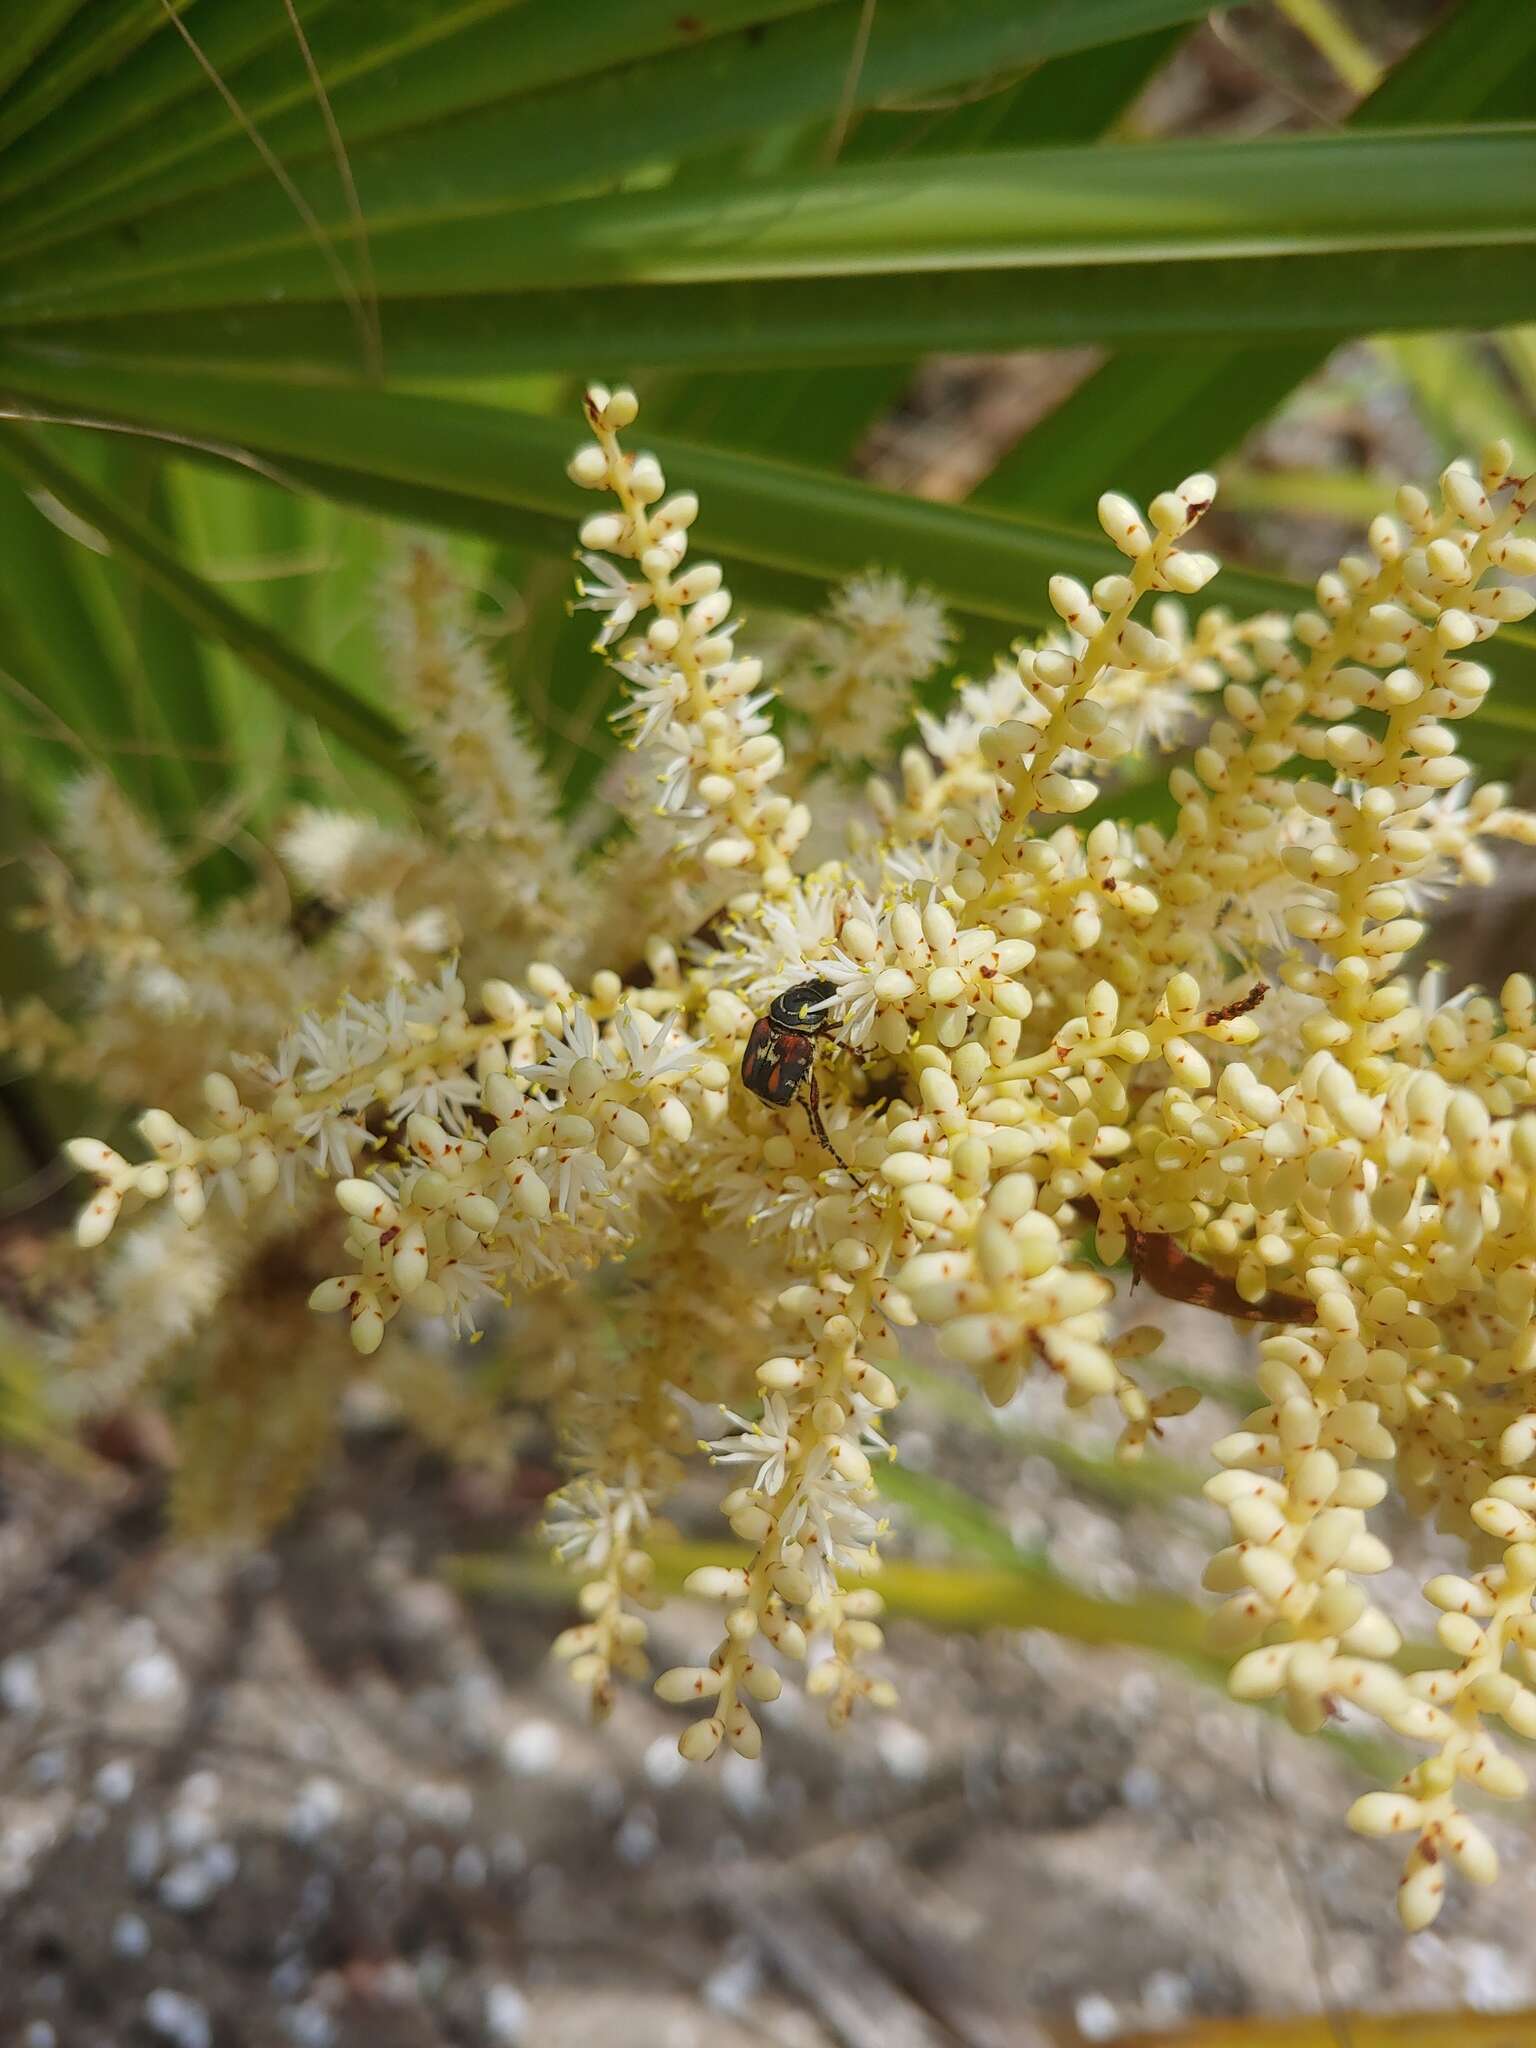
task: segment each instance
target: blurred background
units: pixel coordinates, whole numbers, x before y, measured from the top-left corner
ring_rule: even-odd
[[[396,1404],[356,1388],[336,1459],[263,1548],[233,1552],[167,1540],[175,1391],[97,1419],[84,1443],[51,1420],[36,1347],[74,1198],[56,1148],[75,1129],[125,1129],[122,1110],[31,1072],[13,1022],[28,995],[66,1016],[86,992],[22,912],[48,863],[57,792],[84,768],[105,769],[160,828],[210,911],[270,868],[269,835],[299,799],[408,818],[414,799],[375,635],[379,573],[426,526],[479,596],[484,637],[574,816],[601,837],[613,686],[566,607],[575,498],[562,477],[584,378],[631,376],[673,480],[700,489],[702,539],[763,619],[813,609],[831,578],[877,563],[930,585],[955,618],[965,664],[1044,622],[1044,580],[1107,486],[1143,493],[1214,468],[1220,600],[1243,611],[1291,601],[1393,495],[1499,434],[1536,468],[1536,10],[1497,0],[1287,0],[1210,10],[1172,0],[804,0],[548,5],[542,0],[30,0],[0,54],[0,999],[0,1513],[0,2037],[35,2048],[501,2045],[505,2048],[1016,2048],[1155,2038],[1184,2043],[1536,2043],[1536,1842],[1522,1817],[1494,1822],[1507,1876],[1408,1943],[1392,1912],[1396,1857],[1343,1827],[1353,1792],[1393,1765],[1348,1718],[1317,1743],[1226,1701],[1202,1645],[1199,1580],[1217,1523],[1199,1495],[1206,1446],[1250,1406],[1251,1338],[1162,1302],[1169,1372],[1210,1397],[1143,1466],[1117,1467],[1104,1432],[1034,1387],[999,1414],[913,1351],[890,1479],[889,1664],[902,1704],[851,1741],[793,1692],[771,1709],[767,1762],[684,1774],[674,1716],[638,1689],[596,1730],[545,1656],[569,1599],[533,1540],[553,1452],[518,1412],[515,1320],[457,1367],[508,1414],[499,1460],[426,1451]],[[1512,849],[1495,882],[1431,942],[1452,987],[1530,967],[1531,870]],[[1530,795],[1536,637],[1512,630],[1468,751]],[[1398,1557],[1385,1602],[1414,1635],[1432,1537],[1384,1527]],[[717,1527],[712,1491],[697,1482],[661,1567],[678,1585]],[[710,1618],[678,1598],[657,1619],[663,1664],[707,1654]],[[1122,792],[1128,815],[1159,817],[1166,760]],[[826,243],[784,201],[811,186],[831,210]]]

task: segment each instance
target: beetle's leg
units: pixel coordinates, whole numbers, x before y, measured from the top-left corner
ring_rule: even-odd
[[[805,1105],[809,1122],[814,1134],[823,1147],[861,1189],[865,1184],[863,1180],[843,1159],[831,1142],[821,1118],[819,1106],[819,1091],[814,1064],[807,1076],[805,1084]]]

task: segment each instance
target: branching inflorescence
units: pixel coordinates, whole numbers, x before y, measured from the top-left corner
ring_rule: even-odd
[[[1502,445],[1444,472],[1438,504],[1408,488],[1295,619],[1184,612],[1218,567],[1189,543],[1216,485],[1198,474],[1142,510],[1113,495],[1098,510],[1124,565],[1093,585],[1051,580],[1060,629],[922,718],[892,780],[873,780],[843,855],[806,868],[812,779],[855,746],[882,747],[947,638],[930,599],[866,578],[789,657],[790,753],[717,565],[688,557],[698,503],[620,443],[635,397],[593,388],[571,478],[610,501],[584,523],[582,597],[625,684],[635,835],[578,875],[522,744],[438,622],[431,566],[419,561],[396,592],[396,646],[437,634],[438,656],[410,655],[419,724],[442,783],[451,850],[370,849],[367,827],[310,815],[288,844],[342,918],[285,1037],[142,1118],[147,1164],[81,1139],[71,1155],[98,1180],[79,1235],[99,1244],[122,1212],[167,1198],[206,1255],[167,1340],[210,1313],[245,1235],[324,1179],[342,1213],[344,1247],[309,1299],[346,1319],[357,1353],[387,1359],[422,1315],[465,1328],[512,1296],[546,1379],[570,1474],[548,1513],[554,1549],[582,1578],[582,1619],[558,1647],[600,1708],[618,1675],[644,1673],[650,1530],[695,1446],[697,1400],[726,1411],[705,1454],[731,1471],[724,1512],[745,1553],[689,1581],[724,1613],[714,1656],[655,1679],[662,1698],[692,1706],[683,1754],[759,1753],[758,1708],[812,1641],[831,1645],[807,1677],[836,1720],[891,1693],[868,1663],[880,1646],[878,1469],[900,1377],[897,1331],[917,1322],[1000,1403],[1033,1371],[1057,1376],[1069,1405],[1116,1404],[1127,1457],[1193,1396],[1142,1391],[1134,1369],[1157,1335],[1110,1321],[1116,1262],[1197,1275],[1191,1294],[1258,1324],[1262,1406],[1220,1444],[1209,1490],[1232,1526],[1207,1575],[1240,1698],[1277,1697],[1305,1731],[1347,1699],[1429,1750],[1396,1790],[1359,1800],[1354,1825],[1413,1837],[1400,1908],[1413,1929],[1435,1916],[1449,1865],[1486,1882],[1495,1852],[1458,1803],[1462,1786],[1513,1798],[1527,1781],[1489,1725],[1536,1737],[1536,995],[1525,977],[1444,1003],[1406,970],[1432,893],[1488,876],[1491,836],[1536,843],[1536,823],[1487,787],[1470,796],[1454,733],[1491,687],[1480,644],[1531,609],[1536,543],[1514,532],[1528,502]],[[1450,1667],[1403,1676],[1398,1633],[1367,1590],[1391,1558],[1367,1519],[1395,1476],[1402,1497],[1467,1543],[1466,1574],[1429,1585]],[[836,1162],[799,1109],[763,1103],[738,1078],[749,1030],[778,995],[825,983],[821,1103]],[[1173,830],[1106,817],[1123,757],[1204,726],[1190,763],[1172,773]],[[589,965],[606,889],[673,919],[637,929],[630,958]],[[600,1302],[579,1277],[623,1260]]]

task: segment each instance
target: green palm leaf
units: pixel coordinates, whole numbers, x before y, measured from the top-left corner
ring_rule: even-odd
[[[1216,344],[1175,351],[1142,348],[1119,353],[1094,372],[1022,438],[973,495],[1003,508],[1049,512],[1068,504],[1077,475],[1110,471],[1134,494],[1157,490],[1170,471],[1195,459],[1210,467],[1324,362],[1334,342],[1332,338]],[[1508,7],[1505,0],[1470,0],[1446,16],[1355,111],[1351,125],[1367,129],[1429,120],[1495,120],[1522,115],[1536,94],[1536,11]],[[1420,325],[1438,325],[1448,317],[1440,305],[1426,309]]]
[[[517,369],[578,370],[600,353],[624,365],[883,360],[919,352],[1262,332],[1323,335],[1424,324],[1427,277],[1444,296],[1442,317],[1473,327],[1517,321],[1536,309],[1536,122],[1495,129],[1291,137],[1238,144],[1178,143],[1103,151],[1093,146],[857,167],[752,184],[727,195],[664,191],[510,211],[438,211],[413,219],[374,219],[370,259],[395,373],[422,377]],[[335,256],[293,234],[241,243],[238,224],[204,264],[188,257],[176,218],[148,222],[130,254],[89,240],[14,271],[0,298],[0,323],[31,328],[65,322],[71,348],[93,349],[92,320],[115,319],[103,352],[308,362],[310,374],[359,374],[344,324],[323,314],[336,301]],[[137,332],[124,315],[152,316]]]
[[[129,505],[88,483],[76,470],[54,457],[38,438],[12,426],[0,436],[0,465],[25,484],[43,490],[99,532],[150,590],[199,631],[224,642],[259,677],[304,715],[313,719],[364,758],[405,784],[415,783],[419,774],[395,726],[372,706],[354,697],[317,665],[184,566],[168,550],[148,520]],[[179,707],[184,717],[190,709],[184,701]]]

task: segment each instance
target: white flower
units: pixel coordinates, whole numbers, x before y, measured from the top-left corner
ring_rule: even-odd
[[[881,877],[884,884],[896,892],[918,894],[947,888],[953,879],[959,865],[959,848],[947,836],[940,834],[927,841],[899,844],[881,849]]]
[[[1024,700],[1024,685],[1015,667],[998,667],[984,683],[963,683],[959,691],[959,706],[940,718],[919,709],[916,720],[925,745],[943,767],[952,768],[974,752],[983,729],[1002,724],[1015,715]]]
[[[902,687],[923,679],[944,659],[954,634],[938,603],[926,589],[909,589],[900,575],[868,571],[849,580],[834,596],[830,608],[832,619],[847,631],[856,643],[855,663],[861,675],[871,683]]]
[[[137,969],[134,992],[145,1009],[157,1016],[169,1020],[183,1014],[191,1004],[192,992],[187,979],[162,961],[148,959]]]
[[[1434,851],[1422,873],[1401,883],[1410,911],[1421,912],[1447,895],[1460,881],[1485,886],[1495,879],[1496,864],[1486,838],[1492,818],[1501,807],[1489,786],[1478,787],[1470,777],[1421,805],[1411,820],[1415,828],[1430,834]]]
[[[282,834],[278,844],[285,864],[308,889],[328,900],[339,880],[352,870],[360,849],[376,830],[365,818],[308,805],[300,810]]]
[[[446,1305],[444,1312],[456,1336],[475,1330],[477,1310],[486,1302],[503,1298],[499,1261],[492,1253],[471,1254],[454,1258],[434,1268],[432,1277],[445,1296]]]
[[[830,1464],[830,1448],[824,1441],[814,1449],[778,1522],[784,1540],[798,1539],[805,1547],[804,1564],[819,1595],[831,1592],[839,1571],[868,1571],[873,1561],[873,1548],[884,1526]]]
[[[482,1088],[474,1076],[459,1068],[439,1069],[431,1065],[413,1069],[405,1088],[391,1098],[389,1109],[392,1120],[402,1122],[413,1113],[425,1114],[456,1134],[467,1129],[467,1114],[480,1100]]]
[[[837,1021],[839,1039],[852,1048],[863,1048],[875,1044],[880,1016],[885,1009],[900,1010],[911,997],[893,996],[881,991],[879,985],[895,964],[889,949],[888,916],[882,920],[880,949],[871,960],[854,957],[839,947],[816,965],[817,977],[833,983],[837,992],[826,1008]]]
[[[787,895],[758,905],[749,922],[730,926],[724,934],[724,948],[736,961],[733,977],[745,983],[745,1000],[762,1009],[775,995],[818,972],[818,964],[834,942],[840,916],[854,914],[873,918],[876,914],[858,892],[849,892],[813,875],[799,881]]]
[[[316,1172],[342,1180],[351,1175],[353,1161],[366,1142],[367,1131],[342,1105],[308,1110],[296,1120],[293,1128],[310,1143],[310,1156]],[[282,1161],[284,1183],[287,1199],[292,1200],[296,1192],[293,1154]]]
[[[601,649],[610,646],[634,619],[642,603],[649,602],[650,592],[647,582],[631,580],[608,558],[584,552],[579,555],[580,562],[598,580],[592,583],[577,581],[581,594],[574,607],[607,614],[596,643]]]
[[[646,1088],[691,1070],[701,1049],[699,1044],[671,1024],[661,1025],[627,1006],[618,1012],[608,1030],[602,1033],[586,1008],[577,1005],[566,1014],[562,1036],[555,1038],[545,1029],[546,1056],[543,1060],[522,1070],[524,1077],[563,1093],[569,1087],[573,1069],[582,1059],[596,1062],[610,1078],[629,1081]]]
[[[690,692],[688,681],[679,670],[642,658],[615,661],[614,667],[632,686],[623,705],[614,715],[614,723],[628,734],[631,746],[640,749],[669,729]]]
[[[613,1025],[628,1066],[629,1078],[646,1087],[691,1071],[701,1050],[700,1044],[670,1023],[663,1025],[626,1006],[617,1013]],[[616,1072],[619,1068],[616,1059],[613,1063]]]
[[[326,1018],[308,1012],[279,1045],[265,1076],[275,1088],[291,1084],[309,1095],[334,1091],[360,1068],[378,1063],[392,1050],[403,1051],[408,1043],[403,1030],[403,1014],[398,1021],[399,1039],[392,1045],[388,1027],[380,1006],[369,1005],[349,996],[338,1010]]]
[[[1199,720],[1200,712],[1189,696],[1187,677],[1174,674],[1163,680],[1135,670],[1108,670],[1095,694],[1113,715],[1113,723],[1125,737],[1130,752],[1171,751],[1183,743]],[[1060,758],[1074,773],[1103,774],[1103,761],[1068,749]]]
[[[1269,876],[1240,893],[1219,902],[1212,930],[1216,943],[1249,970],[1273,976],[1276,961],[1298,952],[1298,942],[1290,933],[1285,921],[1287,911],[1303,901],[1315,901],[1285,872]],[[1211,978],[1209,970],[1200,977],[1203,984]]]
[[[595,1151],[583,1146],[554,1152],[554,1180],[552,1189],[557,1207],[564,1215],[573,1216],[583,1200],[599,1201],[609,1194],[611,1186],[608,1169]]]
[[[589,1475],[577,1478],[548,1498],[543,1533],[562,1564],[589,1577],[604,1570],[616,1546],[626,1544],[649,1524],[649,1510],[642,1496],[608,1485]]]
[[[392,989],[380,1007],[389,1017],[400,1014],[408,1037],[435,1037],[451,1023],[465,1021],[465,989],[454,962],[444,963],[435,982],[413,984],[407,993]]]
[[[1415,989],[1415,1005],[1427,1021],[1443,1010],[1460,1010],[1469,1004],[1478,991],[1475,984],[1468,983],[1448,997],[1445,991],[1448,970],[1444,962],[1430,961],[1420,976]]]
[[[810,1178],[791,1172],[779,1177],[776,1189],[765,1189],[766,1169],[761,1159],[761,1144],[756,1142],[738,1164],[721,1158],[718,1167],[710,1173],[706,1204],[711,1220],[725,1227],[775,1235],[786,1229],[798,1235],[814,1227],[816,1206],[823,1192]]]
[[[576,1006],[565,1015],[563,1034],[557,1039],[546,1028],[543,1035],[547,1050],[544,1060],[522,1069],[524,1078],[564,1092],[569,1084],[572,1070],[579,1060],[600,1058],[600,1043],[597,1025],[585,1007]]]
[[[726,1406],[721,1410],[738,1433],[703,1443],[713,1462],[727,1464],[757,1462],[758,1468],[751,1483],[754,1490],[772,1499],[785,1483],[788,1462],[797,1449],[788,1406],[782,1394],[770,1394],[765,1398],[760,1419],[751,1422]]]

